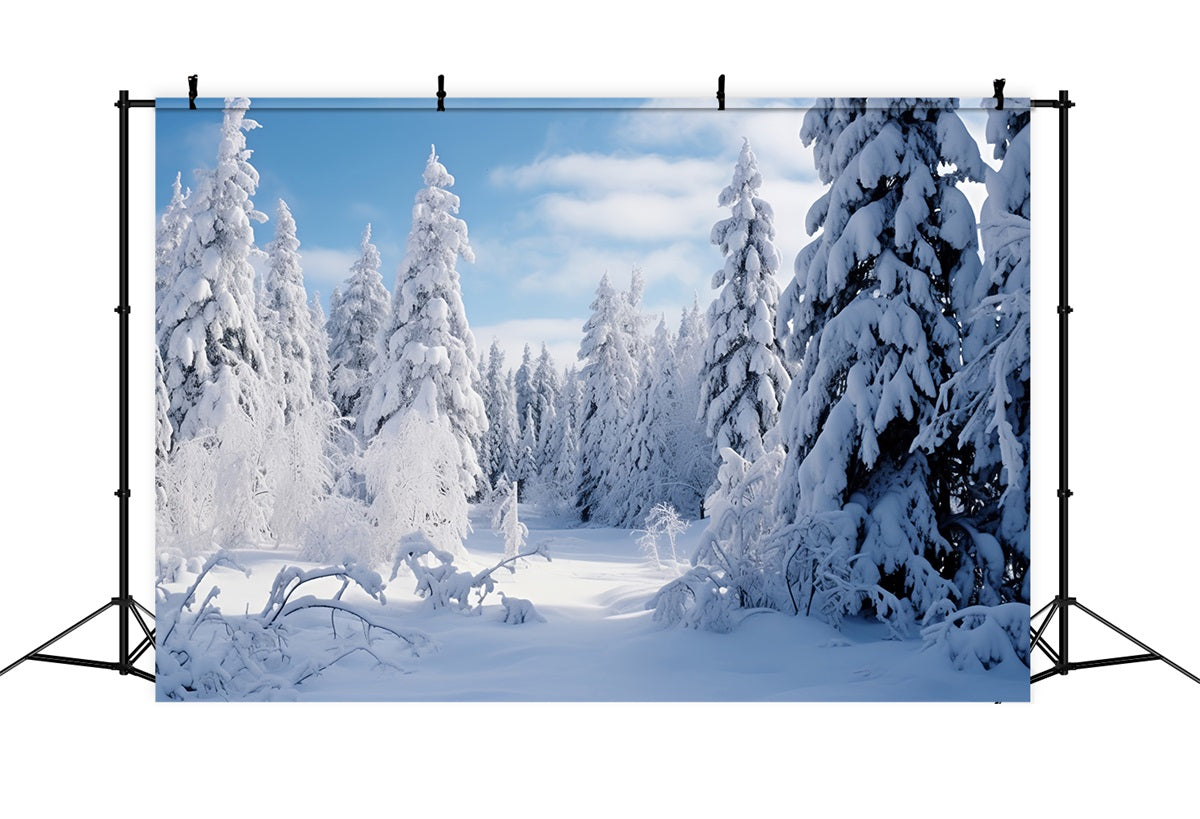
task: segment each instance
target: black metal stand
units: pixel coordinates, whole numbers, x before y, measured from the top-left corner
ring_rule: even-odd
[[[1069,547],[1068,528],[1068,501],[1072,494],[1068,487],[1068,320],[1072,310],[1068,302],[1068,112],[1073,105],[1066,90],[1062,90],[1055,100],[1032,100],[1033,107],[1052,107],[1058,109],[1059,119],[1059,302],[1057,310],[1059,319],[1059,517],[1059,589],[1055,598],[1031,617],[1031,647],[1042,651],[1053,664],[1053,668],[1031,675],[1031,684],[1056,675],[1064,675],[1073,670],[1160,660],[1199,684],[1200,678],[1086,607],[1069,594],[1068,575]],[[1077,609],[1140,648],[1146,653],[1082,661],[1072,661],[1069,657],[1069,613],[1072,608]],[[1050,645],[1046,631],[1056,614],[1058,618],[1058,650]],[[1045,614],[1039,626],[1036,621]]]
[[[118,569],[119,594],[96,610],[1,670],[0,677],[28,660],[114,670],[123,676],[131,675],[153,682],[154,675],[135,667],[134,663],[154,646],[154,630],[147,622],[155,617],[151,611],[132,598],[129,587],[129,371],[129,109],[135,107],[155,107],[155,100],[130,100],[128,91],[122,90],[116,103],[119,113],[119,302],[115,310],[119,317],[119,488],[115,493],[119,502]],[[44,653],[46,649],[112,608],[118,610],[118,648],[116,661],[105,661]],[[131,615],[139,627],[142,639],[130,650],[130,621]]]

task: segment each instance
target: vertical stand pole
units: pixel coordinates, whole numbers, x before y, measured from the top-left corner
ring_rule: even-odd
[[[118,305],[115,309],[119,319],[118,336],[119,360],[118,393],[118,488],[115,493],[118,499],[118,594],[99,608],[7,666],[0,670],[0,677],[27,661],[34,661],[115,670],[122,676],[133,676],[153,682],[155,676],[133,665],[141,656],[154,648],[155,632],[148,622],[154,614],[135,601],[130,592],[130,556],[129,395],[129,333],[129,111],[131,107],[154,108],[155,100],[131,100],[127,90],[121,90],[116,105],[119,115],[118,138]],[[118,652],[116,661],[99,660],[47,653],[43,651],[112,608],[116,608],[118,616]],[[132,615],[142,635],[136,646],[131,650],[129,636]]]
[[[1059,321],[1059,408],[1058,431],[1059,435],[1058,538],[1058,592],[1055,598],[1031,617],[1031,651],[1040,650],[1052,663],[1051,668],[1031,675],[1031,684],[1057,675],[1066,675],[1073,670],[1155,661],[1161,661],[1199,684],[1200,678],[1078,602],[1069,592],[1069,545],[1068,506],[1072,492],[1069,487],[1069,371],[1068,322],[1071,311],[1068,295],[1069,243],[1068,200],[1068,110],[1074,106],[1066,90],[1061,90],[1057,99],[1032,101],[1033,107],[1053,107],[1058,109],[1059,142],[1059,301],[1057,309]],[[1073,607],[1143,650],[1143,653],[1083,661],[1071,661],[1069,654],[1069,613]],[[1051,619],[1059,617],[1057,651],[1045,636]],[[1040,626],[1036,621],[1044,614]]]
[[[1058,424],[1059,442],[1059,582],[1058,601],[1060,610],[1059,631],[1059,656],[1063,674],[1067,673],[1068,642],[1069,636],[1067,601],[1069,597],[1068,566],[1068,504],[1071,493],[1068,487],[1069,437],[1068,319],[1071,309],[1068,298],[1068,229],[1068,113],[1070,105],[1068,91],[1060,90],[1058,102],[1059,138],[1059,302],[1058,307],[1059,329],[1059,420]]]
[[[119,521],[118,527],[119,641],[118,653],[121,675],[128,675],[130,668],[129,634],[131,597],[129,586],[129,504],[131,492],[129,479],[129,256],[129,92],[121,89],[118,102],[119,116],[119,203],[118,207],[119,239],[118,281],[119,299],[117,309],[119,324],[119,425],[118,436],[119,456],[117,497]]]

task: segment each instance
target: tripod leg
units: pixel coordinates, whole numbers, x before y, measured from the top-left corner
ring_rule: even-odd
[[[1195,682],[1200,683],[1200,678],[1178,664],[1172,661],[1117,626],[1076,601],[1074,605],[1082,611],[1110,629],[1146,651]]]
[[[50,639],[0,671],[0,677],[26,661],[30,659],[58,641],[62,639],[117,604],[117,600],[111,600],[84,618]]]
[[[1031,650],[1036,647],[1043,651],[1056,667],[1060,664],[1058,656],[1043,639],[1043,635],[1057,612],[1059,607],[1059,602],[1057,598],[1041,610],[1043,611],[1049,608],[1050,610],[1042,624],[1033,634],[1031,645]]]

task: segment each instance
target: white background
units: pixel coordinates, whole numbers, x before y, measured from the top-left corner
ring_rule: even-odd
[[[1010,94],[1052,97],[1065,86],[1079,105],[1072,113],[1072,594],[1170,656],[1200,672],[1194,601],[1200,558],[1195,527],[1196,205],[1190,191],[1196,130],[1193,29],[1160,2],[1072,15],[1050,3],[690,3],[670,12],[644,2],[568,3],[336,4],[317,14],[222,1],[190,4],[42,5],[6,15],[2,48],[3,174],[0,178],[0,360],[3,443],[0,530],[0,666],[116,594],[116,113],[112,103],[121,87],[137,98],[185,95],[187,74],[200,73],[202,95],[431,96],[438,72],[448,75],[449,106],[456,96],[713,96],[717,73],[727,73],[729,96],[856,94],[987,96],[994,76],[1008,76]],[[1070,809],[1072,816],[1193,812],[1200,687],[1159,663],[1079,672],[1035,685],[1032,705],[252,705],[172,706],[153,703],[151,685],[113,673],[29,663],[0,680],[0,812],[29,816],[35,801],[59,803],[58,816],[128,805],[132,815],[252,815],[273,809],[306,816],[327,809],[407,814],[419,807],[470,815],[644,815],[653,808],[706,816],[721,813],[991,815]],[[1055,590],[1055,113],[1036,114],[1035,268],[1035,603],[1046,602]],[[152,113],[134,110],[134,476],[134,594],[151,605],[150,284]],[[67,649],[114,657],[115,626],[107,620]],[[1126,652],[1078,625],[1072,658]]]

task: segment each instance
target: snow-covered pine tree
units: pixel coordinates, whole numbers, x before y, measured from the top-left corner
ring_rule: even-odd
[[[156,315],[157,345],[163,360],[166,386],[170,399],[169,414],[177,441],[190,439],[206,431],[219,431],[235,412],[251,420],[262,417],[264,362],[261,330],[255,313],[254,272],[250,259],[254,243],[253,221],[266,221],[266,216],[254,209],[252,199],[259,177],[251,163],[244,133],[259,126],[245,115],[250,104],[247,98],[230,98],[226,101],[216,168],[203,174],[198,188],[187,201],[191,218],[179,246],[178,275],[159,295]]]
[[[329,331],[330,394],[340,417],[355,419],[355,428],[363,435],[362,416],[371,392],[371,369],[378,352],[378,336],[391,311],[391,298],[384,285],[380,270],[381,260],[376,246],[371,243],[371,225],[367,224],[362,236],[359,257],[351,267],[350,274],[337,298],[331,299]]]
[[[405,537],[415,531],[423,534],[439,549],[459,557],[466,555],[463,541],[472,530],[468,516],[468,504],[461,480],[462,446],[448,416],[440,409],[449,403],[439,398],[436,378],[421,378],[414,400],[393,413],[372,439],[364,455],[363,466],[368,490],[371,496],[371,517],[375,527],[374,555],[393,556]]]
[[[631,528],[642,522],[651,508],[672,495],[677,476],[676,460],[685,456],[673,448],[681,409],[678,405],[676,365],[674,355],[674,339],[666,327],[665,320],[660,320],[651,346],[646,369],[639,382],[616,458],[616,468],[620,470],[620,483],[623,491],[614,498],[614,525]]]
[[[602,278],[591,306],[592,314],[586,322],[578,356],[584,363],[579,376],[583,385],[583,405],[579,420],[580,464],[578,476],[577,506],[582,520],[608,524],[615,518],[614,505],[619,488],[616,484],[617,468],[616,458],[625,426],[625,418],[632,404],[637,382],[637,365],[628,331],[630,298],[612,288],[606,273]]]
[[[778,525],[810,531],[854,533],[850,575],[837,581],[857,590],[842,603],[846,615],[869,611],[902,627],[955,597],[953,553],[938,525],[949,511],[946,465],[912,448],[918,430],[934,417],[937,392],[957,364],[960,334],[949,310],[953,291],[972,284],[979,270],[974,215],[957,182],[983,178],[978,150],[955,110],[956,100],[820,100],[806,115],[801,138],[813,146],[819,176],[830,188],[808,211],[807,230],[823,232],[796,257],[794,282],[786,289],[776,326],[790,353],[804,353],[785,401],[779,427],[787,453],[777,495]],[[806,600],[821,586],[818,574],[792,571],[810,564],[828,551],[819,536],[785,548],[787,579],[795,598]]]
[[[156,251],[155,258],[156,280],[156,299],[178,275],[180,260],[179,250],[185,232],[191,218],[186,205],[192,190],[183,190],[181,183],[181,175],[177,173],[172,185],[172,197],[159,220],[156,232]]]
[[[261,306],[265,344],[268,359],[274,369],[272,375],[285,424],[314,404],[318,394],[327,395],[326,375],[315,372],[314,363],[318,357],[325,361],[324,349],[314,349],[317,335],[303,279],[295,221],[286,203],[280,198],[277,209],[275,238],[267,245],[268,263],[264,286],[264,302]]]
[[[556,505],[564,509],[575,509],[580,457],[578,426],[583,404],[583,384],[576,369],[572,366],[564,374],[551,438],[554,448],[552,457],[544,468],[549,476]]]
[[[558,396],[561,386],[559,374],[547,347],[543,342],[531,380],[531,387],[533,395],[533,414],[536,440],[535,461],[540,475],[552,465],[555,443],[553,437]]]
[[[328,323],[319,291],[315,291],[309,304],[312,333],[309,345],[312,354],[313,386],[314,401],[318,403],[331,403],[330,384],[330,376]]]
[[[791,379],[775,335],[775,318],[779,295],[775,277],[780,260],[774,244],[773,208],[757,195],[763,181],[748,140],[743,145],[730,184],[719,193],[718,204],[731,209],[731,216],[715,224],[710,239],[725,256],[724,266],[713,275],[712,286],[721,289],[708,311],[708,339],[702,371],[700,412],[716,453],[728,447],[752,462],[764,453],[763,436],[776,424],[782,401]]]
[[[525,423],[529,414],[527,409],[534,403],[533,382],[533,376],[536,366],[533,361],[530,345],[526,343],[523,350],[522,360],[514,375],[514,383],[516,402],[516,410],[519,428],[519,438],[523,438],[526,430]]]
[[[963,604],[991,606],[1012,601],[1029,602],[1029,523],[1030,319],[1030,184],[1029,108],[1010,105],[989,112],[985,135],[1002,167],[987,173],[987,197],[981,209],[980,228],[984,254],[983,269],[973,288],[959,287],[954,302],[963,333],[962,368],[941,386],[940,415],[920,433],[919,444],[926,449],[957,448],[963,484],[955,492],[962,509],[944,533],[958,544],[961,562],[956,579]]]
[[[482,472],[477,461],[477,449],[488,422],[477,388],[479,381],[474,338],[467,321],[456,266],[459,256],[471,262],[475,259],[467,240],[467,224],[455,216],[459,208],[459,198],[447,190],[455,181],[431,150],[423,176],[426,187],[417,193],[406,255],[398,271],[391,313],[380,334],[381,346],[373,373],[376,379],[363,416],[368,439],[381,433],[395,416],[415,401],[427,382],[433,385],[432,393],[438,402],[437,417],[445,420],[453,434],[460,452],[457,480],[467,498],[474,497],[484,489]]]
[[[675,475],[667,501],[687,517],[702,517],[705,494],[717,478],[717,462],[706,432],[706,418],[698,417],[697,410],[701,402],[701,376],[707,342],[706,318],[694,297],[692,306],[682,311],[673,357],[675,364],[677,411],[674,428],[676,433],[673,443]]]
[[[533,402],[526,406],[525,418],[522,427],[522,434],[515,451],[515,480],[522,490],[520,496],[522,500],[527,500],[531,485],[537,482],[538,478],[536,427]]]
[[[329,399],[327,347],[323,317],[317,318],[305,290],[295,221],[285,201],[278,201],[275,239],[268,245],[268,265],[260,314],[263,318],[265,347],[272,372],[270,380],[279,408],[280,423],[268,429],[265,450],[265,467],[273,501],[270,519],[272,532],[280,542],[301,547],[310,521],[334,481],[328,455],[332,442],[333,406]]]
[[[254,270],[249,259],[256,254],[252,222],[267,220],[252,204],[259,177],[251,163],[244,133],[259,126],[245,116],[251,102],[244,98],[227,98],[215,168],[198,174],[198,188],[187,201],[190,218],[178,247],[177,276],[159,294],[156,315],[156,343],[164,365],[164,382],[169,400],[168,415],[173,431],[170,455],[165,466],[174,497],[166,526],[159,530],[163,540],[189,556],[215,549],[257,545],[270,535],[266,518],[272,501],[264,473],[263,444],[274,406],[267,387],[269,377],[256,305]]]
[[[490,348],[482,382],[482,393],[489,424],[481,445],[480,464],[489,486],[495,488],[503,475],[515,474],[513,455],[518,439],[515,392],[511,374],[506,374],[504,368],[504,356],[497,340],[493,342]]]

